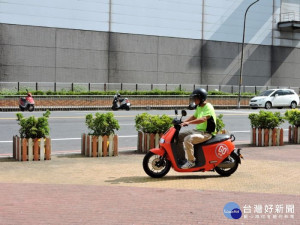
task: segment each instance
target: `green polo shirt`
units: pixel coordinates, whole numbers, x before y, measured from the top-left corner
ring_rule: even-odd
[[[214,109],[214,108],[210,103],[206,103],[205,106],[201,107],[202,106],[197,106],[196,110],[194,114],[194,117],[198,119],[207,116],[213,116],[213,117],[216,124],[216,115]],[[196,125],[196,129],[202,131],[206,131],[207,125],[207,121],[203,122],[205,123],[201,123]],[[217,132],[215,131],[211,134],[215,134]]]

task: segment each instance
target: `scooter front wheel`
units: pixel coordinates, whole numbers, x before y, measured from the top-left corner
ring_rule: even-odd
[[[154,178],[160,178],[166,175],[169,171],[171,167],[171,162],[167,159],[166,158],[159,155],[157,155],[151,152],[148,152],[145,156],[143,162],[143,168],[147,175]]]

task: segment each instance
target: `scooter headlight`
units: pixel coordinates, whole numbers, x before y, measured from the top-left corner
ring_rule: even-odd
[[[160,142],[161,144],[165,143],[165,139],[161,138],[160,137]]]

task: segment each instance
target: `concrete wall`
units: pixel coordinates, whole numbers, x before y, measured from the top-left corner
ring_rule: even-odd
[[[0,61],[1,65],[0,70],[0,81],[17,81],[24,82],[28,81],[45,82],[85,82],[88,80],[91,82],[108,82],[108,55],[107,50],[108,34],[104,32],[87,31],[27,26],[0,24]]]
[[[104,83],[108,82],[123,83],[164,83],[234,85],[239,84],[239,75],[241,44],[229,42],[211,41],[154,36],[77,30],[0,24],[0,81],[41,82],[79,82]],[[249,85],[300,86],[300,78],[298,74],[299,69],[300,49],[296,48],[261,45],[246,45],[244,55],[243,85]]]

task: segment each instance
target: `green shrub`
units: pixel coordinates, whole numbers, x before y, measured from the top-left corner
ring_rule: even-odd
[[[4,89],[1,90],[1,95],[15,95],[17,91],[13,89],[14,90],[4,88]]]
[[[216,90],[212,91],[208,91],[208,93],[207,91],[208,95],[233,95],[230,93],[224,92]]]
[[[143,114],[138,114],[135,118],[135,126],[137,131],[141,131],[140,130],[146,133],[163,133],[167,131],[173,124],[172,123],[173,119],[170,117],[166,115],[158,116],[160,115],[151,115],[147,113],[141,113]]]
[[[28,118],[24,118],[23,114],[22,113],[18,113],[16,114],[18,123],[21,127],[19,131],[21,139],[22,138],[44,138],[48,135],[50,130],[48,122],[49,114],[50,116],[50,112],[48,109],[43,115],[43,116],[37,119],[33,116],[31,116]]]
[[[103,136],[107,135],[108,136],[112,134],[115,134],[115,130],[119,130],[120,127],[118,121],[114,118],[114,114],[110,112],[106,113],[98,113],[97,111],[94,118],[92,114],[90,114],[86,115],[86,120],[85,122],[89,130],[90,130],[89,135],[99,136]]]
[[[277,127],[284,122],[284,118],[280,115],[280,112],[277,112],[273,113],[269,111],[264,111],[262,110],[258,113],[260,114],[254,113],[250,113],[248,119],[249,117],[251,125],[254,128],[275,129],[273,128]]]
[[[85,86],[77,84],[74,84],[73,89],[74,92],[88,92],[88,88]]]
[[[223,114],[221,114],[217,116],[216,121],[216,131],[219,132],[223,130],[225,126],[224,122],[223,121]]]
[[[285,118],[289,123],[290,124],[296,126],[300,126],[300,110],[298,109],[290,109],[292,110],[287,110],[285,113]]]

